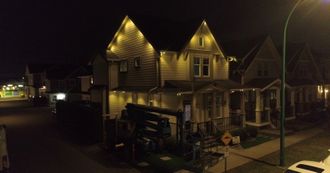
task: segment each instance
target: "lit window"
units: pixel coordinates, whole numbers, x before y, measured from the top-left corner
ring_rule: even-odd
[[[125,61],[120,61],[120,67],[119,71],[122,72],[127,72],[128,70],[128,64],[127,60],[123,60]]]
[[[209,75],[209,58],[203,58],[203,75],[204,77],[208,77]]]
[[[200,58],[199,57],[195,57],[194,60],[194,75],[195,77],[199,77],[201,76],[200,72],[201,74],[200,69],[200,64],[201,66]]]
[[[203,36],[201,36],[200,35],[199,40],[198,42],[200,47],[204,47],[205,43],[205,40]]]
[[[210,67],[209,69],[210,63],[209,58],[205,58],[195,57],[194,60],[194,76],[197,77],[209,77],[210,75]]]

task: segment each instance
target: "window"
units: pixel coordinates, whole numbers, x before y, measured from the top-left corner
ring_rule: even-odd
[[[128,70],[128,64],[127,60],[123,60],[125,61],[120,61],[120,67],[119,71],[122,72],[127,72]]]
[[[200,47],[204,47],[205,43],[205,40],[203,36],[200,36],[198,42],[198,43]]]
[[[264,73],[263,74],[264,76],[268,76],[268,65],[265,61],[263,71]]]
[[[203,75],[204,77],[208,77],[209,75],[209,58],[203,58]]]
[[[141,61],[140,57],[135,57],[134,60],[134,67],[136,68],[140,68],[141,66]]]
[[[209,77],[210,75],[210,62],[209,58],[205,58],[195,57],[194,60],[194,67],[193,65],[194,75],[196,77]]]
[[[262,71],[263,73],[262,69],[262,65],[260,64],[258,64],[257,71],[257,76],[262,76]]]
[[[195,57],[194,60],[194,76],[199,77],[201,76],[200,67],[201,64],[200,59],[199,57]]]

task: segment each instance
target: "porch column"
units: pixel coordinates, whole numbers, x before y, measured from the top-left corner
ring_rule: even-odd
[[[212,115],[211,119],[214,119],[216,116],[216,108],[217,110],[216,105],[217,107],[216,102],[216,96],[217,92],[213,92],[212,95]]]
[[[245,102],[244,93],[243,90],[240,94],[240,112],[242,116],[242,124],[244,128],[246,126],[245,122],[246,124],[246,119],[245,106]]]
[[[192,96],[192,100],[191,115],[191,119],[193,122],[197,122],[196,113],[197,115],[196,110],[196,96],[193,92]]]
[[[295,117],[295,92],[292,88],[290,91],[290,103],[292,116]]]
[[[229,106],[230,100],[229,95],[229,91],[225,91],[224,94],[225,103],[224,108],[224,117],[229,117]]]
[[[256,95],[256,110],[255,108],[256,116],[256,123],[260,124],[261,122],[261,98],[260,91],[258,88],[256,91],[255,89]]]
[[[304,97],[303,99],[304,94],[304,90],[301,88],[299,88],[299,98],[298,103],[299,107],[298,108],[299,113],[303,113],[304,112],[303,109],[304,111],[303,107],[303,103]]]

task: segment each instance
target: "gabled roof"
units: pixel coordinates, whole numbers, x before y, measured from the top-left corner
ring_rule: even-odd
[[[83,65],[85,66],[81,66],[68,76],[73,77],[78,77],[89,76],[93,75],[93,67],[90,65]]]
[[[271,86],[275,83],[280,82],[280,79],[276,78],[256,78],[254,79],[253,79],[247,83],[245,85],[246,88],[258,88],[262,90],[264,90]]]
[[[306,47],[306,43],[289,43],[286,49],[286,56],[287,70],[288,72],[292,72],[293,71],[295,66],[299,59],[301,54]]]
[[[79,68],[80,68],[80,65],[64,64],[60,64],[62,65],[55,65],[50,68],[46,70],[46,78],[52,80],[61,80],[65,79],[75,71]]]
[[[195,19],[187,21],[175,21],[164,18],[150,16],[142,15],[129,15],[129,17],[138,28],[144,35],[149,42],[153,45],[155,49],[159,51],[161,50],[165,50],[178,51],[182,49],[186,42],[188,42],[193,35],[197,29],[202,23],[203,19]]]
[[[225,42],[222,45],[227,56],[235,56],[238,60],[241,63],[231,63],[232,66],[229,68],[232,70],[240,70],[245,71],[248,67],[259,51],[261,46],[262,46],[265,41],[269,36],[267,35],[263,35],[251,39],[241,40],[237,40]]]
[[[27,66],[29,73],[33,74],[34,73],[42,73],[44,72],[49,68],[53,66],[52,64],[28,64]]]

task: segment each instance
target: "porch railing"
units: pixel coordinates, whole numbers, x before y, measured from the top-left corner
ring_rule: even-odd
[[[202,131],[206,134],[213,134],[219,132],[228,131],[242,127],[243,127],[243,115],[235,113],[231,113],[229,117],[225,117],[215,118],[208,121],[204,122],[197,123],[197,129],[198,131]]]

